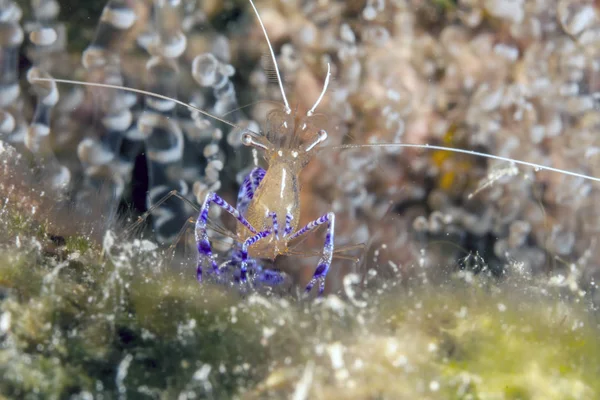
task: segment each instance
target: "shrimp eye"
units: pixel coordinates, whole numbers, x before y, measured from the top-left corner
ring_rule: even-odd
[[[270,142],[265,138],[245,131],[241,138],[242,143],[246,146],[250,146],[268,151],[271,146]]]
[[[326,131],[322,129],[318,131],[316,140],[310,144],[306,146],[305,145],[304,151],[307,152],[311,151],[315,146],[322,142],[326,140],[328,135]]]
[[[253,140],[252,135],[248,133],[244,133],[241,138],[242,144],[246,146],[252,146],[253,142]]]

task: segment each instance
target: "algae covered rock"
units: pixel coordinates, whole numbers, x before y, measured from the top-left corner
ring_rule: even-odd
[[[346,279],[343,292],[315,300],[303,300],[291,294],[256,293],[233,286],[196,283],[192,272],[177,273],[167,265],[154,244],[144,241],[118,241],[109,231],[102,246],[93,243],[68,249],[67,242],[83,243],[84,238],[66,240],[60,251],[47,252],[48,233],[31,236],[19,245],[4,243],[0,258],[0,377],[0,393],[7,398],[180,398],[411,399],[596,399],[600,393],[600,353],[597,316],[582,296],[570,297],[551,287],[514,278],[501,283],[487,278],[450,274],[443,283],[433,283],[372,280],[363,291],[354,286],[353,275]]]
[[[433,268],[424,264],[392,276],[372,270],[363,277],[351,274],[344,277],[341,291],[320,299],[304,299],[292,290],[257,290],[233,284],[197,283],[192,263],[178,270],[154,243],[107,232],[100,241],[71,229],[59,218],[61,208],[56,204],[54,212],[30,212],[32,207],[47,203],[43,194],[18,178],[14,165],[22,165],[22,161],[3,164],[8,177],[0,222],[0,395],[5,398],[92,399],[132,398],[187,399],[208,398],[277,399],[500,399],[513,400],[596,399],[600,394],[600,343],[597,311],[586,292],[578,287],[578,266],[573,264],[566,275],[543,279],[522,272],[515,263],[514,270],[501,279],[489,275],[484,264],[479,275],[451,268]],[[15,153],[7,150],[1,155],[14,161]]]

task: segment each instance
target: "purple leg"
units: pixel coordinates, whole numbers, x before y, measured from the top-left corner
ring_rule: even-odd
[[[273,212],[269,213],[269,216],[272,217],[273,223],[273,233],[277,240],[279,240],[279,230],[278,225],[277,216],[275,212]]]
[[[238,194],[236,207],[241,214],[245,215],[247,209],[249,204],[253,198],[255,192],[266,173],[264,169],[257,167],[252,170],[244,180],[239,190]]]
[[[258,241],[270,235],[273,232],[270,230],[267,230],[260,232],[244,241],[239,252],[241,260],[240,267],[240,278],[241,282],[246,282],[247,278],[248,249],[252,245]]]
[[[270,286],[275,286],[285,282],[285,275],[280,272],[281,271],[275,270],[265,269],[262,265],[258,264],[256,260],[251,258],[247,258],[246,263],[247,275],[251,273],[253,277],[252,282],[255,286],[265,285]],[[232,258],[225,268],[232,267],[239,271],[242,260],[242,253],[241,246],[232,253]],[[237,283],[241,281],[241,274],[234,274],[234,279]]]
[[[208,193],[201,208],[198,218],[195,225],[195,236],[198,252],[197,275],[198,282],[202,280],[202,265],[205,260],[210,260],[211,267],[213,272],[218,273],[218,265],[214,259],[212,252],[210,243],[208,239],[207,228],[206,228],[210,204],[215,203],[229,213],[254,234],[259,234],[242,215],[238,210],[234,208],[221,198],[215,193]]]
[[[331,212],[324,215],[318,219],[309,223],[291,236],[289,240],[296,238],[313,230],[325,223],[327,223],[327,228],[324,246],[323,254],[320,259],[312,279],[306,287],[306,293],[310,292],[315,284],[319,282],[319,296],[323,293],[325,286],[325,279],[328,271],[331,264],[333,253],[334,230],[335,224],[335,214]]]
[[[289,236],[292,232],[292,228],[291,223],[293,219],[293,217],[291,214],[287,214],[286,217],[284,232],[284,236]]]
[[[274,286],[282,284],[285,280],[284,275],[276,270],[269,270],[260,268],[257,272],[257,279],[260,284],[264,284],[270,286]]]

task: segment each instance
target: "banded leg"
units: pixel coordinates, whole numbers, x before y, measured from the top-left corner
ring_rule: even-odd
[[[258,241],[272,234],[272,230],[266,230],[261,232],[260,232],[253,236],[245,240],[241,247],[240,252],[240,256],[241,260],[240,265],[240,281],[244,284],[247,280],[247,275],[248,253],[248,247],[254,244]]]
[[[264,268],[258,261],[252,258],[247,258],[246,265],[248,276],[252,276],[252,282],[255,287],[262,286],[260,285],[275,286],[285,282],[285,274],[284,274],[278,270],[268,269]],[[225,267],[221,266],[221,268],[227,268],[232,267],[239,271],[239,267],[242,261],[242,251],[241,246],[232,253],[230,261],[226,263]],[[233,277],[234,281],[239,282],[241,281],[241,274],[234,273]]]
[[[286,218],[284,232],[284,236],[289,236],[292,232],[292,228],[291,223],[293,219],[293,217],[290,213],[286,214]]]
[[[257,235],[258,233],[236,208],[233,207],[215,193],[208,193],[200,210],[195,226],[195,237],[198,251],[197,276],[198,281],[202,281],[202,265],[206,258],[210,260],[212,271],[217,274],[219,269],[213,255],[207,232],[207,223],[210,204],[214,203],[229,213],[254,234]]]
[[[138,217],[136,222],[126,229],[125,233],[129,234],[132,232],[145,222],[148,217],[165,202],[174,197],[182,201],[187,205],[197,212],[199,212],[198,206],[197,206],[191,201],[185,197],[181,193],[176,190],[172,190],[167,194],[159,200],[152,204],[145,213]]]
[[[255,192],[266,173],[264,169],[257,167],[252,170],[244,180],[239,190],[238,194],[236,207],[240,213],[245,214],[249,204],[253,198]]]
[[[313,276],[313,277],[307,286],[305,291],[306,293],[310,292],[315,284],[319,282],[319,296],[323,293],[325,286],[325,279],[332,261],[333,253],[333,249],[335,221],[335,214],[332,212],[324,215],[318,219],[309,223],[291,236],[289,241],[316,229],[321,225],[327,223],[327,228],[323,252]]]
[[[263,268],[257,265],[256,279],[260,284],[264,284],[270,286],[274,286],[282,284],[285,280],[284,276],[280,271],[276,270],[263,269]]]
[[[224,263],[221,267],[221,272],[227,272],[232,274],[231,276],[234,281],[239,283],[241,280],[240,266],[242,262],[241,243],[232,253],[230,258],[228,262]],[[247,270],[249,275],[257,266],[257,261],[249,257],[246,262]]]
[[[269,213],[269,216],[272,217],[273,223],[273,233],[277,240],[279,240],[279,232],[277,216],[278,215],[274,212]]]

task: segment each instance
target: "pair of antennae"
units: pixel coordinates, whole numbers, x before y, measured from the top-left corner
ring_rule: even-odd
[[[482,157],[532,167],[537,170],[546,170],[589,180],[600,182],[600,178],[570,171],[505,157],[479,152],[464,149],[440,146],[415,144],[393,143],[381,144],[354,144],[326,147],[330,149],[349,149],[386,147],[407,148],[415,148],[446,151]],[[244,135],[242,140],[245,145],[250,145],[257,143],[260,148],[267,149],[268,147],[261,142],[257,142],[251,139],[262,137],[258,133],[225,120],[184,102],[173,98],[144,90],[108,84],[84,82],[71,80],[44,78],[35,78],[31,81],[45,81],[79,85],[123,90],[144,95],[155,97],[160,99],[172,101],[191,110],[226,124],[232,127],[253,135]],[[325,137],[320,131],[318,141],[309,147],[307,151],[312,150],[313,147],[324,140]]]
[[[290,115],[291,109],[284,90],[283,84],[279,70],[276,58],[266,29],[261,18],[258,10],[254,4],[253,0],[249,0],[250,3],[256,15],[265,37],[273,63],[278,83],[283,99],[285,112]],[[309,117],[313,115],[317,107],[326,93],[329,84],[331,72],[331,68],[329,63],[327,63],[327,74],[325,79],[323,88],[317,100],[311,109],[305,114]]]

